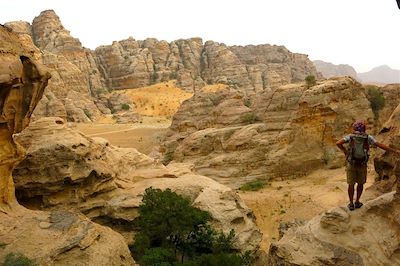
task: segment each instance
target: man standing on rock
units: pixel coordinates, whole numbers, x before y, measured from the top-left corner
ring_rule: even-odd
[[[363,205],[360,201],[361,194],[362,194],[367,175],[367,165],[369,157],[369,146],[375,146],[384,150],[394,152],[400,155],[400,151],[389,147],[384,144],[377,142],[373,136],[366,134],[366,124],[362,121],[357,121],[352,124],[353,129],[353,133],[345,136],[335,143],[344,153],[346,158],[346,169],[348,188],[349,203],[348,206],[349,210],[354,210],[355,208],[359,208]],[[353,202],[355,189],[354,187],[357,182],[356,195],[356,200]],[[344,143],[350,143],[347,150],[343,145]]]

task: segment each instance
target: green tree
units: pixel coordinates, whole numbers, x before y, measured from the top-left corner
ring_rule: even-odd
[[[370,102],[371,109],[372,109],[375,114],[377,114],[379,110],[380,110],[384,107],[385,103],[385,99],[383,95],[376,86],[373,86],[371,85],[366,87],[366,94],[367,98]]]
[[[171,265],[192,266],[213,265],[211,266],[228,265],[232,266],[239,265],[248,265],[249,258],[248,254],[241,256],[233,247],[235,239],[235,234],[233,230],[226,235],[222,232],[217,233],[211,226],[206,223],[210,220],[210,215],[206,212],[198,209],[191,206],[189,199],[180,196],[168,189],[164,190],[150,188],[146,189],[141,203],[139,207],[139,213],[138,224],[140,228],[140,232],[135,236],[135,241],[131,249],[134,257],[142,265],[155,265],[164,266]],[[225,260],[227,264],[221,262]]]
[[[121,106],[121,109],[124,110],[129,110],[130,108],[130,107],[127,103],[123,103]]]
[[[308,88],[309,88],[316,85],[316,79],[314,75],[309,75],[305,77],[305,81]]]

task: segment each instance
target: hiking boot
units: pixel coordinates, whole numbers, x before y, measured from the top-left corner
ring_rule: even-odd
[[[357,208],[357,209],[362,207],[363,205],[363,203],[359,202],[355,202],[354,207]]]
[[[353,211],[355,209],[355,205],[353,203],[349,203],[348,206],[347,206],[350,211]]]

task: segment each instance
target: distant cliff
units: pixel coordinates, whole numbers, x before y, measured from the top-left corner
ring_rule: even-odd
[[[361,73],[357,73],[353,67],[349,65],[343,64],[337,65],[319,60],[313,61],[317,71],[321,72],[324,77],[328,78],[336,76],[350,76],[354,78],[363,83],[389,84],[396,83],[400,83],[400,70],[396,70],[389,67],[385,65],[374,68],[367,72]]]
[[[377,67],[367,72],[361,73],[358,74],[358,79],[362,81],[364,83],[381,83],[385,84],[396,83],[400,83],[400,70],[396,70],[389,67],[390,66],[383,65],[378,67]]]
[[[328,78],[336,76],[350,76],[354,78],[357,78],[357,73],[353,67],[349,65],[345,64],[334,65],[334,64],[327,62],[326,62],[319,60],[318,60],[313,61],[313,62],[318,71],[322,73],[322,75],[326,78]]]
[[[115,90],[137,88],[168,80],[177,80],[177,86],[191,92],[213,83],[224,83],[234,87],[243,92],[252,93],[257,91],[268,90],[283,84],[302,81],[308,75],[312,75],[322,78],[307,55],[292,53],[283,46],[270,45],[228,46],[224,44],[211,41],[203,42],[201,38],[182,39],[170,42],[162,41],[151,38],[141,41],[130,38],[120,41],[114,41],[112,45],[100,46],[93,51],[83,47],[79,40],[71,36],[68,30],[64,28],[59,18],[53,10],[46,10],[33,20],[32,25],[26,22],[16,22],[6,23],[7,27],[16,32],[21,40],[31,44],[32,51],[39,60],[50,69],[53,78],[49,82],[46,92],[35,113],[36,117],[47,116],[59,116],[71,121],[78,121],[83,122],[97,119],[103,114],[110,114],[114,108],[109,100],[109,92]]]

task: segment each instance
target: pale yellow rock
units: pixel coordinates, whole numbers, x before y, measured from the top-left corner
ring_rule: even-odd
[[[30,118],[34,109],[41,98],[50,75],[46,69],[29,57],[32,53],[17,36],[8,29],[0,25],[0,164],[0,261],[4,261],[5,257],[11,253],[21,253],[40,265],[135,265],[122,236],[108,228],[96,224],[81,215],[65,211],[40,212],[27,210],[18,204],[15,198],[13,178],[11,174],[16,165],[24,158],[25,154],[23,147],[14,141],[13,135],[22,131],[29,123]]]

